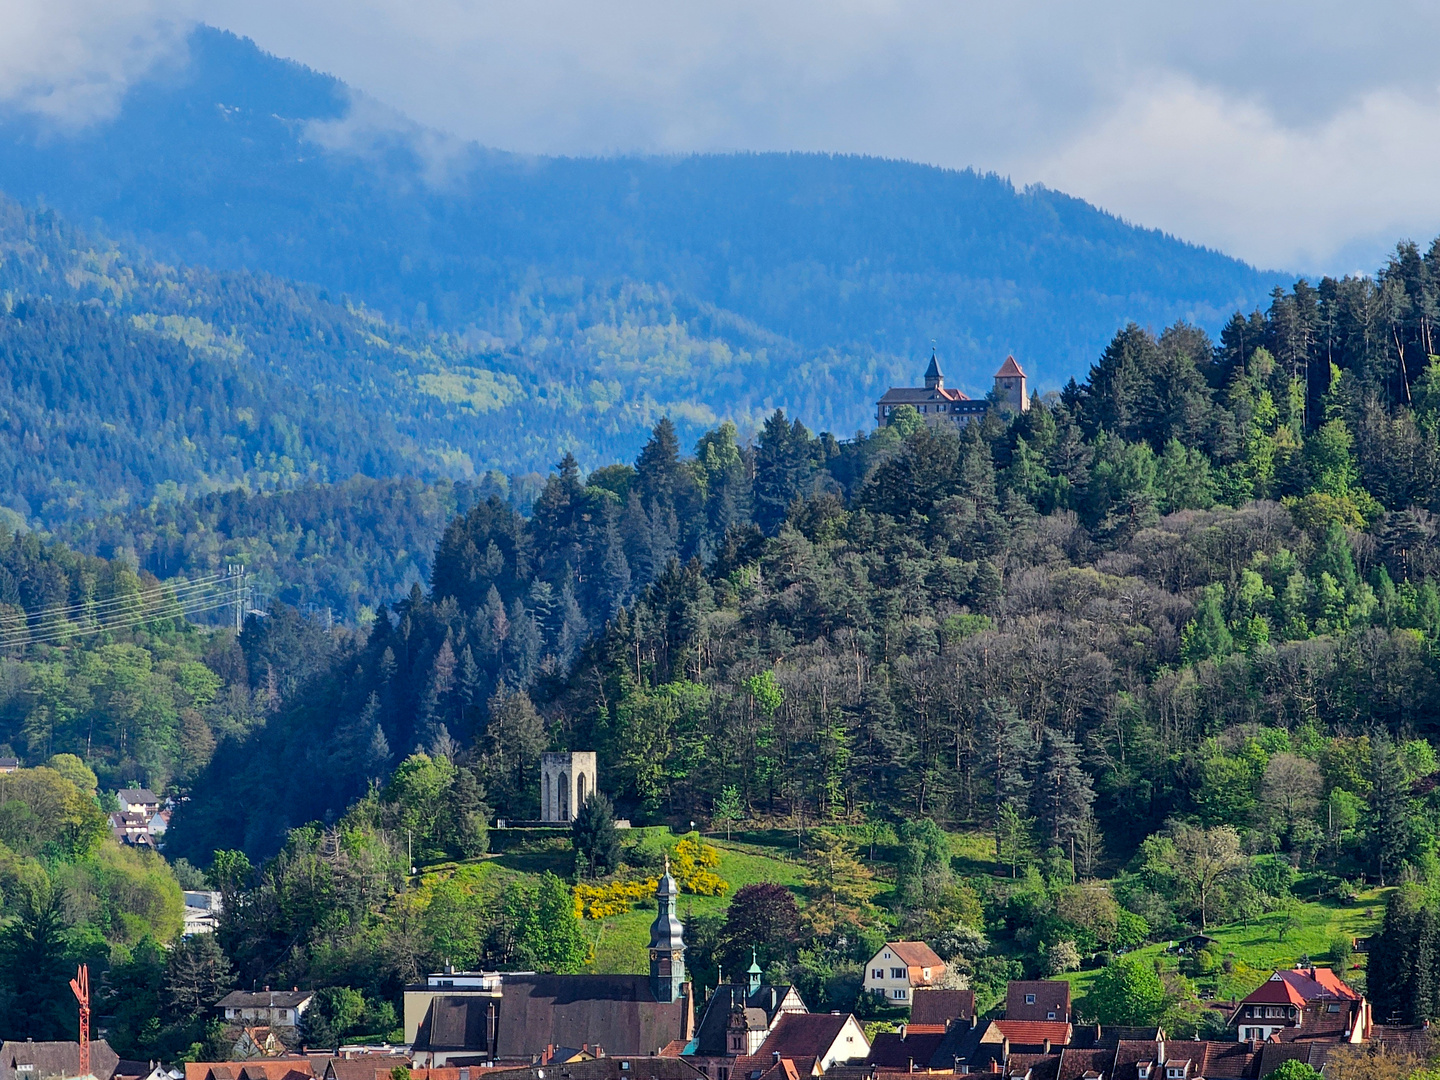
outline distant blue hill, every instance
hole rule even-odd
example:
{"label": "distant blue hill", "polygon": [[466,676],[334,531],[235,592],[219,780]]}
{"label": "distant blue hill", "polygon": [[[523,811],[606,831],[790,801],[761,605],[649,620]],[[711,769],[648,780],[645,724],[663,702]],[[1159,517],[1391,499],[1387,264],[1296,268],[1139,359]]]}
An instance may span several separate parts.
{"label": "distant blue hill", "polygon": [[[726,415],[751,421],[777,404],[843,434],[867,422],[876,394],[893,381],[917,381],[935,341],[951,383],[980,394],[1006,353],[1014,353],[1042,389],[1084,373],[1112,334],[1129,319],[1157,328],[1183,318],[1213,330],[1233,311],[1261,303],[1280,276],[1117,218],[1073,197],[1043,189],[1017,190],[1003,177],[869,158],[801,153],[598,159],[530,158],[450,143],[439,163],[420,149],[444,140],[404,125],[336,150],[352,96],[340,81],[270,55],[228,33],[202,27],[192,37],[189,63],[133,87],[115,119],[76,134],[56,134],[21,116],[0,122],[0,189],[26,202],[40,201],[78,222],[142,244],[160,259],[274,273],[362,301],[391,319],[461,335],[474,356],[471,368],[437,373],[426,391],[485,416],[502,408],[572,410],[591,419],[534,450],[538,457],[570,444],[591,460],[635,446],[656,412],[672,411],[689,431]],[[497,391],[490,371],[517,375]]]}

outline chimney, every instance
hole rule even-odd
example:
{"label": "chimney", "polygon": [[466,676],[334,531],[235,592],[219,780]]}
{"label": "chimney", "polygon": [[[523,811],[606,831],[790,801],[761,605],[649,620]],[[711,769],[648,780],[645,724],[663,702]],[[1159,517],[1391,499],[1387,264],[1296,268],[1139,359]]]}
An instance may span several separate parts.
{"label": "chimney", "polygon": [[778,1064],[780,1060],[781,1055],[779,1051],[772,1051],[772,1063]]}
{"label": "chimney", "polygon": [[972,1030],[977,1027],[978,1023],[978,1016],[973,1014],[970,1018],[970,1026]]}
{"label": "chimney", "polygon": [[908,1024],[904,1023],[899,1024],[898,1032],[899,1036],[902,1041],[906,1038]]}
{"label": "chimney", "polygon": [[1042,1042],[1042,1053],[1046,1055],[1050,1054],[1051,1050],[1051,1039],[1047,1037]]}

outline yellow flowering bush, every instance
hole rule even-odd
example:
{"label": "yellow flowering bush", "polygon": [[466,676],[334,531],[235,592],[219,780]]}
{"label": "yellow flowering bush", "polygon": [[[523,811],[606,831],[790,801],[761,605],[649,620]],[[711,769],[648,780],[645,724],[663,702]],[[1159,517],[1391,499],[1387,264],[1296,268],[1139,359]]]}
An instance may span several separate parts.
{"label": "yellow flowering bush", "polygon": [[713,871],[720,863],[720,856],[715,848],[704,844],[697,833],[692,833],[681,839],[673,850],[671,858],[671,869],[682,891],[698,895],[715,896],[721,895],[729,889],[729,884]]}
{"label": "yellow flowering bush", "polygon": [[574,888],[577,911],[583,918],[594,920],[624,914],[631,910],[633,904],[652,897],[658,885],[657,877],[638,880],[615,882],[604,884],[578,884]]}

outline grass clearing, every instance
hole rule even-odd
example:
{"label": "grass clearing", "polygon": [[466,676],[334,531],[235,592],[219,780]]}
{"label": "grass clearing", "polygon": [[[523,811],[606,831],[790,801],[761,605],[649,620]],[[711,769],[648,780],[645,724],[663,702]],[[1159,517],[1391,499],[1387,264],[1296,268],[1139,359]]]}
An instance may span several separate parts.
{"label": "grass clearing", "polygon": [[[1379,930],[1389,889],[1363,890],[1352,903],[1329,900],[1301,903],[1296,911],[1297,921],[1281,941],[1279,937],[1283,916],[1276,911],[1251,921],[1248,926],[1238,922],[1210,928],[1206,933],[1220,941],[1219,954],[1233,960],[1234,972],[1218,971],[1210,976],[1198,976],[1193,979],[1201,991],[1213,991],[1219,1001],[1243,997],[1262,983],[1275,968],[1289,968],[1303,956],[1320,965],[1327,963],[1331,939],[1343,934],[1351,938],[1369,936]],[[1080,999],[1089,989],[1100,971],[1071,972],[1060,977],[1072,983],[1072,999]],[[1138,949],[1127,955],[1150,962],[1164,955],[1169,943],[1156,943]],[[1359,972],[1363,972],[1363,954],[1355,956],[1351,963],[1362,963]],[[1178,960],[1166,955],[1167,966],[1174,968]],[[1357,972],[1347,972],[1347,979],[1356,976]]]}

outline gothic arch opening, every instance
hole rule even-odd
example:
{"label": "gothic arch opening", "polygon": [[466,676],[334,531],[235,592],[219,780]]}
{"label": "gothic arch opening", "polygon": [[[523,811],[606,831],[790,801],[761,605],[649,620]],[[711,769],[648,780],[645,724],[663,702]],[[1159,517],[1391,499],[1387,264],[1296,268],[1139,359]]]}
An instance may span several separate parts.
{"label": "gothic arch opening", "polygon": [[570,819],[569,794],[569,782],[567,774],[563,772],[558,777],[558,820],[565,821]]}
{"label": "gothic arch opening", "polygon": [[576,806],[577,812],[585,804],[587,797],[587,792],[586,788],[587,780],[586,775],[582,772],[577,775],[576,782]]}

